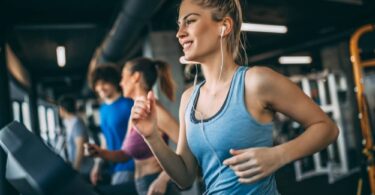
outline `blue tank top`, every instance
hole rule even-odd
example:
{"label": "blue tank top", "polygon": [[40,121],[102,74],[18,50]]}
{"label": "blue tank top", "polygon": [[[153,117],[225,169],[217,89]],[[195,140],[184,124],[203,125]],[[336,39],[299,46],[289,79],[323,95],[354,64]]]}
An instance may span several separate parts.
{"label": "blue tank top", "polygon": [[271,195],[278,194],[275,180],[273,174],[254,183],[250,184],[243,184],[238,182],[238,178],[235,174],[232,169],[222,163],[226,159],[232,156],[229,152],[230,149],[243,149],[255,147],[269,147],[273,146],[272,133],[273,123],[263,124],[256,121],[248,111],[246,106],[244,97],[245,83],[245,78],[247,67],[240,66],[236,71],[232,79],[226,99],[219,111],[213,117],[202,120],[196,120],[194,111],[199,96],[199,92],[203,82],[195,87],[186,109],[185,116],[186,129],[188,146],[192,152],[201,168],[206,189],[205,194],[232,194]]}

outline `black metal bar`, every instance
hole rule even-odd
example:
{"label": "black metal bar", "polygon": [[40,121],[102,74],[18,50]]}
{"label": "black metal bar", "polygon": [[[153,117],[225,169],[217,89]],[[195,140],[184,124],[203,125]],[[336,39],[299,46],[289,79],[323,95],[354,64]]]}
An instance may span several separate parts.
{"label": "black metal bar", "polygon": [[37,91],[36,87],[37,83],[33,76],[31,78],[30,92],[29,95],[29,99],[30,113],[31,127],[34,133],[39,137],[40,137],[40,126],[38,116],[38,107],[37,103],[38,99],[37,95]]}
{"label": "black metal bar", "polygon": [[[0,99],[0,111],[1,115],[0,120],[0,129],[12,121],[12,115],[10,103],[9,79],[8,74],[6,63],[5,44],[5,30],[6,32],[5,25],[5,18],[0,13],[0,94],[1,92]],[[0,195],[15,195],[19,194],[9,183],[5,178],[6,166],[7,157],[5,152],[1,146],[0,149]],[[2,11],[0,7],[0,12],[4,14],[3,9]]]}

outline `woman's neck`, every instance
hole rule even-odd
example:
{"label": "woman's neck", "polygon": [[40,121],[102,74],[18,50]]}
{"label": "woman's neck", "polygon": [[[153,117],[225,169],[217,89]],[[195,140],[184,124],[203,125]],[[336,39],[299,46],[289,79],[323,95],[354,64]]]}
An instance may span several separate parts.
{"label": "woman's neck", "polygon": [[135,87],[134,92],[131,98],[134,100],[136,98],[142,96],[147,96],[148,91],[145,90],[141,87],[137,87],[139,86]]}
{"label": "woman's neck", "polygon": [[203,72],[205,79],[205,85],[209,88],[214,88],[218,86],[218,85],[222,85],[228,83],[231,79],[238,65],[234,62],[232,55],[230,53],[226,52],[224,55],[223,67],[221,68],[222,62],[220,53],[211,56],[205,61],[201,64]]}

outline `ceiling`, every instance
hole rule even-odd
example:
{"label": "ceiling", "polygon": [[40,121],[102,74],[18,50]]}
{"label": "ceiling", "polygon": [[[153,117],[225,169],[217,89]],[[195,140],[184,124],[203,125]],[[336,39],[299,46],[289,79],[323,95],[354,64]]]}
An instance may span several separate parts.
{"label": "ceiling", "polygon": [[[88,65],[96,48],[102,43],[105,37],[121,8],[123,0],[113,0],[109,1],[97,0],[30,0],[26,1],[16,0],[3,0],[3,8],[5,8],[6,21],[8,26],[7,37],[9,43],[26,68],[31,73],[33,81],[45,87],[53,88],[57,95],[64,92],[79,93],[85,84]],[[245,22],[286,25],[288,29],[288,34],[246,33],[247,52],[251,63],[272,63],[272,59],[281,54],[309,50],[332,41],[347,38],[354,29],[366,23],[375,23],[375,0],[241,0]],[[176,30],[177,8],[180,0],[167,0],[150,21],[151,31]],[[55,50],[58,45],[66,45],[67,57],[67,64],[64,69],[57,66]]]}
{"label": "ceiling", "polygon": [[[72,0],[36,0],[24,1],[18,0],[14,1],[6,0],[4,2],[6,8],[7,22],[9,27],[7,35],[7,39],[17,56],[25,67],[30,73],[34,82],[40,84],[44,88],[52,88],[57,97],[63,93],[79,93],[85,84],[87,68],[90,61],[96,48],[100,45],[117,14],[122,1],[118,0],[105,1],[99,0],[82,0],[78,1]],[[58,67],[56,59],[56,46],[61,45],[66,47],[67,65],[63,68]]]}

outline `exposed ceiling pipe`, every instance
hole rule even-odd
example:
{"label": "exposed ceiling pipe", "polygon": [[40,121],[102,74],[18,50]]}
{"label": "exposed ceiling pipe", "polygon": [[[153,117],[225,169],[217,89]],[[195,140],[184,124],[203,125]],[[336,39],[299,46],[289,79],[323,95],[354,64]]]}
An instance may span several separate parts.
{"label": "exposed ceiling pipe", "polygon": [[[114,23],[112,28],[105,39],[100,47],[96,51],[89,65],[88,71],[87,78],[86,82],[91,79],[91,73],[97,65],[110,62],[118,63],[124,60],[124,58],[134,53],[133,49],[140,47],[137,43],[141,37],[142,31],[151,19],[154,14],[163,4],[167,0],[124,0],[123,3],[122,8],[117,17]],[[82,90],[82,94],[87,95],[91,93],[88,82]]]}
{"label": "exposed ceiling pipe", "polygon": [[131,50],[133,44],[140,38],[139,36],[146,25],[151,19],[153,15],[160,7],[166,0],[124,0],[122,8],[113,26],[100,48],[97,58],[98,62],[117,62],[123,59],[126,54]]}

